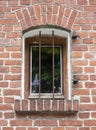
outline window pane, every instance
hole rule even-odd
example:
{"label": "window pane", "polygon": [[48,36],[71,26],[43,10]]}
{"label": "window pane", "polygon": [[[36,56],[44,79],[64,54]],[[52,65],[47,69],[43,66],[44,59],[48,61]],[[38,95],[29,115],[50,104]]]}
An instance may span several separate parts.
{"label": "window pane", "polygon": [[52,93],[53,90],[51,89],[53,88],[52,85],[52,47],[42,47],[41,52],[41,93]]}
{"label": "window pane", "polygon": [[[53,65],[52,57],[53,59],[52,53],[53,49],[52,46],[42,46],[41,49],[41,91],[40,93],[53,93],[53,91],[52,80],[54,79],[54,93],[61,93],[61,76],[60,78],[61,74],[61,61],[60,61],[62,57],[60,57],[61,50],[60,47],[54,47],[54,78],[52,72],[53,71],[53,67],[52,63]],[[37,46],[33,46],[32,49],[32,90],[31,88],[33,94],[34,93],[39,93],[39,69],[40,69],[39,66],[39,47]]]}
{"label": "window pane", "polygon": [[[55,47],[54,50],[54,92],[57,93],[61,93],[61,81],[60,72],[61,74],[60,69],[60,63],[61,65],[60,58],[60,47]],[[61,58],[62,58],[62,57],[61,56]]]}
{"label": "window pane", "polygon": [[32,46],[32,93],[38,93],[39,91],[39,48],[34,46],[33,48]]}

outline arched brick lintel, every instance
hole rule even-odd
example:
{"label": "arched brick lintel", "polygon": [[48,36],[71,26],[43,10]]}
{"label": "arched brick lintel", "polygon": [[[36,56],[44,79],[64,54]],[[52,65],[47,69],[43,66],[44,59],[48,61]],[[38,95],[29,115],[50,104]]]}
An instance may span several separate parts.
{"label": "arched brick lintel", "polygon": [[64,28],[67,30],[72,30],[72,27],[76,18],[78,12],[77,11],[67,7],[65,7],[62,5],[31,5],[33,6],[21,8],[20,10],[16,11],[16,16],[17,14],[18,22],[19,20],[23,31],[36,26],[45,25],[54,25],[54,27],[56,26]]}

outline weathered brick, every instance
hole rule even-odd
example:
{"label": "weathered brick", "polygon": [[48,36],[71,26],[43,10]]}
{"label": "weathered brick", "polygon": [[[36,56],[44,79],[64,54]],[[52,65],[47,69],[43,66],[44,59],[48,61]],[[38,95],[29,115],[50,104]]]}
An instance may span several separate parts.
{"label": "weathered brick", "polygon": [[60,121],[60,126],[71,126],[69,125],[74,126],[82,126],[82,121],[80,120],[60,120],[59,123]]}
{"label": "weathered brick", "polygon": [[27,120],[22,119],[20,120],[10,120],[10,126],[32,126],[32,120],[28,120],[26,119]]}
{"label": "weathered brick", "polygon": [[44,120],[35,120],[34,125],[37,126],[57,126],[57,120],[49,120],[51,119],[47,120],[46,119]]}

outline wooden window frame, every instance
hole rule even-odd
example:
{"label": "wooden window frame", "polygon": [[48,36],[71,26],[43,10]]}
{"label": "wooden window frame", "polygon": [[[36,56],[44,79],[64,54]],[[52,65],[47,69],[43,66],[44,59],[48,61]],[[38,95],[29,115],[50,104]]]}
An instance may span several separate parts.
{"label": "wooden window frame", "polygon": [[[34,95],[36,94],[32,95],[34,96],[30,95],[30,86],[29,88],[30,84],[30,46],[35,43],[36,45],[36,41],[38,44],[39,40],[39,36],[33,36],[35,37],[30,37],[25,39],[25,73],[24,71],[25,75],[24,80],[25,78],[24,87],[24,96],[25,98],[53,98],[53,95],[51,94],[46,94],[46,97],[45,94],[40,96],[40,97],[38,96],[40,95]],[[67,78],[68,80],[67,66],[67,62],[68,64],[67,59],[67,38],[60,37],[56,36],[54,36],[54,43],[55,45],[59,45],[62,46],[62,92],[63,90],[62,95],[55,94],[54,97],[55,98],[66,98],[68,94],[67,95],[68,91],[67,93],[68,82],[67,84],[68,81]],[[49,43],[49,46],[52,42],[52,37],[50,36],[45,35],[47,36],[42,36],[41,41],[42,44],[45,44],[45,42],[47,46]]]}

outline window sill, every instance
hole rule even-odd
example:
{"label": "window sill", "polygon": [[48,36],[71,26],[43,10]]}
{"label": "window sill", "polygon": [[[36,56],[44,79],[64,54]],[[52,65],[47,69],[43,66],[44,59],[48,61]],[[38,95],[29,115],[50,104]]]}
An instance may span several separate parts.
{"label": "window sill", "polygon": [[56,99],[30,99],[32,100],[28,99],[27,100],[25,99],[21,99],[23,100],[16,99],[15,102],[15,111],[18,112],[71,112],[73,113],[78,112],[79,108],[79,104],[78,100],[70,100],[58,99],[60,100]]}

